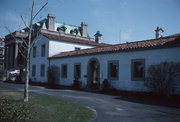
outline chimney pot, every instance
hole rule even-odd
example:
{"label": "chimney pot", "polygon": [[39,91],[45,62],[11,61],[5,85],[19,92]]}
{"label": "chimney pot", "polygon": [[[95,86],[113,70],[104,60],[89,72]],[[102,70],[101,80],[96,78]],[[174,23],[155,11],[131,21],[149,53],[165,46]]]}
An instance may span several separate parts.
{"label": "chimney pot", "polygon": [[48,19],[47,22],[47,29],[53,31],[55,31],[55,16],[51,14],[48,14],[47,19]]}
{"label": "chimney pot", "polygon": [[100,31],[97,31],[95,35],[94,34],[95,38],[95,42],[100,43],[101,38],[102,34],[101,35]]}
{"label": "chimney pot", "polygon": [[88,24],[84,22],[81,22],[81,33],[82,37],[88,37],[88,33],[87,30]]}
{"label": "chimney pot", "polygon": [[163,35],[164,30],[161,28],[157,26],[156,30],[154,31],[156,32],[155,35],[156,39],[164,36]]}

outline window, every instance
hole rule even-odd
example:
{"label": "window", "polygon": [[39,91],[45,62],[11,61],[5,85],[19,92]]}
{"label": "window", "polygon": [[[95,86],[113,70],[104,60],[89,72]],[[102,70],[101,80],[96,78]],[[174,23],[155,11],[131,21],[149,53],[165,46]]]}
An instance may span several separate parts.
{"label": "window", "polygon": [[37,57],[36,56],[36,47],[33,47],[33,58]]}
{"label": "window", "polygon": [[80,50],[82,48],[76,47],[75,46],[75,51]]}
{"label": "window", "polygon": [[45,65],[43,64],[41,64],[40,71],[40,76],[44,77],[45,75]]}
{"label": "window", "polygon": [[119,70],[119,66],[118,61],[109,61],[108,64],[108,77],[109,79],[113,79],[117,80],[118,78]]}
{"label": "window", "polygon": [[145,60],[143,59],[134,59],[136,60],[132,60],[132,64],[130,65],[132,65],[132,69],[131,73],[132,75],[131,74],[132,80],[138,81],[139,80],[144,80],[145,76]]}
{"label": "window", "polygon": [[65,64],[63,64],[61,70],[62,68],[61,72],[62,76],[61,74],[62,78],[67,78],[67,65]]}
{"label": "window", "polygon": [[32,76],[35,76],[36,74],[36,65],[32,65]]}
{"label": "window", "polygon": [[78,34],[78,29],[76,28],[75,27],[74,32],[77,36]]}
{"label": "window", "polygon": [[46,48],[45,50],[46,46],[44,43],[41,47],[41,56],[44,57],[45,56],[45,52]]}
{"label": "window", "polygon": [[61,32],[65,32],[67,28],[63,25],[63,26],[57,28],[57,31]]}
{"label": "window", "polygon": [[81,76],[81,64],[75,64],[74,67],[74,78],[80,78]]}

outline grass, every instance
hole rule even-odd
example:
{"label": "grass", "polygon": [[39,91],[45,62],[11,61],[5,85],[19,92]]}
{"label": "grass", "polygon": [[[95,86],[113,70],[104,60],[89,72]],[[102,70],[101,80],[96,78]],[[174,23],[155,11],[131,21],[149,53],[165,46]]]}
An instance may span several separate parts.
{"label": "grass", "polygon": [[9,122],[15,121],[19,122],[23,121],[32,122],[85,122],[90,120],[95,117],[95,113],[89,109],[83,106],[79,105],[73,103],[60,100],[54,98],[50,98],[45,96],[30,94],[28,103],[24,103],[23,100],[23,92],[21,92],[13,90],[8,89],[0,88],[0,122],[2,121]]}

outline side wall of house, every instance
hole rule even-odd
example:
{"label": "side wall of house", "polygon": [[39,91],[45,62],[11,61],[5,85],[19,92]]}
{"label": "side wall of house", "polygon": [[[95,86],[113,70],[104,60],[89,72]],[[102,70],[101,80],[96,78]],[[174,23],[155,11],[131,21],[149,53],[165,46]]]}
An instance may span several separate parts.
{"label": "side wall of house", "polygon": [[92,48],[96,46],[83,45],[81,44],[67,42],[56,40],[50,40],[49,43],[49,57],[62,52],[72,51],[76,49],[75,48],[85,49],[88,48]]}
{"label": "side wall of house", "polygon": [[[169,62],[173,61],[174,62],[180,62],[180,56],[178,55],[180,51],[180,47],[175,47],[171,48],[156,49],[146,50],[133,51],[114,53],[110,53],[94,55],[83,56],[71,57],[56,59],[51,59],[50,61],[50,65],[55,65],[59,67],[61,72],[61,69],[63,64],[67,64],[67,78],[62,78],[60,74],[59,79],[59,80],[58,84],[67,85],[71,85],[73,84],[74,76],[74,64],[79,63],[81,64],[81,78],[79,79],[82,83],[83,87],[86,87],[87,83],[88,61],[94,58],[98,60],[100,64],[100,84],[102,84],[103,80],[107,78],[110,82],[112,87],[113,87],[120,90],[135,91],[148,91],[148,90],[144,85],[144,81],[133,81],[131,78],[131,64],[132,60],[140,59],[144,59],[145,61],[145,75],[147,72],[147,70],[150,65],[157,64],[161,62],[167,61]],[[117,61],[119,64],[119,68],[118,79],[114,80],[108,79],[108,64],[109,61]],[[177,91],[175,91],[180,93],[180,85],[176,86],[179,87]]]}
{"label": "side wall of house", "polygon": [[[30,79],[34,82],[43,82],[47,81],[47,71],[49,64],[48,57],[49,53],[48,49],[49,51],[49,39],[41,35],[39,35],[35,40],[34,46],[33,47],[36,47],[36,55],[37,56],[33,57],[33,48],[31,50],[30,65]],[[45,70],[44,74],[45,72],[44,76],[39,75],[42,73],[40,73],[41,65],[45,65]],[[41,49],[42,45],[45,45],[45,56],[41,56]],[[32,68],[34,64],[36,68],[35,69],[35,76],[32,76],[32,71],[33,73]]]}
{"label": "side wall of house", "polygon": [[[46,83],[47,81],[47,75],[49,64],[48,56],[49,57],[53,55],[57,54],[61,52],[70,51],[74,51],[76,46],[76,48],[78,48],[82,49],[91,48],[95,46],[82,45],[82,44],[71,43],[57,40],[50,40],[47,38],[41,35],[40,35],[34,40],[37,40],[34,45],[33,47],[36,47],[36,57],[33,57],[33,48],[32,48],[31,52],[30,65],[30,77],[33,82],[41,82]],[[44,45],[45,45],[45,56],[42,57],[41,54],[41,46]],[[45,65],[45,75],[43,76],[41,76],[41,65]],[[36,69],[34,77],[32,74],[33,74],[32,68],[34,64],[36,66],[35,71]]]}

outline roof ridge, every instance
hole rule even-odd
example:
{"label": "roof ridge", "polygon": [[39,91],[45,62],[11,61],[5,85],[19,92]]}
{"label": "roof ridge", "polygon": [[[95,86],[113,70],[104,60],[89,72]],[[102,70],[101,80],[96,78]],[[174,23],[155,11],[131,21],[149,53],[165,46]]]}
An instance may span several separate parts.
{"label": "roof ridge", "polygon": [[91,42],[92,38],[82,37],[80,36],[67,34],[54,32],[55,31],[51,32],[46,30],[47,31],[42,30],[40,33],[44,36],[50,39],[59,40],[69,42],[82,44],[96,46],[106,46],[110,44],[108,44],[98,43],[93,41],[92,40]]}
{"label": "roof ridge", "polygon": [[84,49],[76,51],[73,51],[63,52],[50,57],[48,58],[57,58],[70,56],[92,54],[97,53],[95,54],[100,53],[109,52],[118,51],[131,50],[141,48],[145,48],[156,47],[169,45],[180,44],[180,41],[177,42],[178,37],[180,37],[180,34],[175,34],[175,37],[174,35],[172,36],[163,37],[156,39],[147,40],[141,41],[132,42],[119,44],[111,45],[103,47],[98,47],[94,48]]}
{"label": "roof ridge", "polygon": [[63,22],[54,21],[58,24],[61,24],[71,26],[76,27],[80,27],[80,26],[69,24],[67,24]]}
{"label": "roof ridge", "polygon": [[180,36],[180,33],[176,34],[175,34],[167,36],[162,37],[155,39],[157,38],[153,39],[143,40],[130,42],[127,42],[119,44],[114,44],[117,45],[118,45],[130,43],[135,43],[149,41],[156,41],[162,39],[172,38],[175,37]]}

